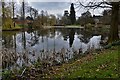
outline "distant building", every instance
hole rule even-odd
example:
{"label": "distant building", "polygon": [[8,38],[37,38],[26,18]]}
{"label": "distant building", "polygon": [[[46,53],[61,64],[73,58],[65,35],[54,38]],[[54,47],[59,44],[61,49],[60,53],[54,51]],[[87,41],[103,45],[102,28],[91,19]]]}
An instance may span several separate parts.
{"label": "distant building", "polygon": [[[102,20],[103,16],[98,15],[100,16],[93,15],[93,18],[95,22],[95,27],[101,27],[100,25],[102,24]],[[100,26],[98,26],[98,25],[99,25]]]}
{"label": "distant building", "polygon": [[100,16],[93,15],[93,20],[94,18],[95,23],[100,24],[102,23],[102,18],[103,16],[98,15]]}
{"label": "distant building", "polygon": [[69,13],[68,10],[65,10],[64,12],[64,16],[67,17],[69,17]]}
{"label": "distant building", "polygon": [[16,24],[22,26],[24,24],[26,26],[28,26],[33,23],[33,18],[32,18],[28,16],[28,18],[27,16],[25,20],[24,21],[22,17],[18,17],[13,19],[15,23]]}
{"label": "distant building", "polygon": [[88,11],[86,12],[81,14],[83,18],[84,16],[84,18],[87,17],[91,17],[92,16],[90,12]]}

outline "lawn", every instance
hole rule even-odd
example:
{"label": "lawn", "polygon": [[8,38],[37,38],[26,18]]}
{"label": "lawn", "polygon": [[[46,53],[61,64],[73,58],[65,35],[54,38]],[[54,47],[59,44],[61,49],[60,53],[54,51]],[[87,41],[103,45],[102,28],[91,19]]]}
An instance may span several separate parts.
{"label": "lawn", "polygon": [[50,72],[53,74],[48,75],[47,78],[49,77],[52,78],[85,78],[83,77],[88,78],[117,78],[119,77],[118,72],[118,47],[112,47],[111,49],[103,51],[98,54],[89,54],[86,56],[71,63],[65,64],[64,64],[61,66],[59,66],[53,67],[53,71]]}
{"label": "lawn", "polygon": [[22,27],[16,24],[16,26],[14,27],[9,28],[11,27],[3,27],[2,30],[5,31],[9,31],[20,30]]}

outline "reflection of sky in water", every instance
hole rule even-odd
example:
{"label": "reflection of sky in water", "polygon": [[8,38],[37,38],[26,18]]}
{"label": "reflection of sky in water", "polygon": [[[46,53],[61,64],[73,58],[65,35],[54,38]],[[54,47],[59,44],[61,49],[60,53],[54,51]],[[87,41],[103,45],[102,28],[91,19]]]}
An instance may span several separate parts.
{"label": "reflection of sky in water", "polygon": [[[69,45],[69,40],[68,38],[66,42],[60,32],[55,32],[55,37],[53,36],[52,38],[50,33],[50,36],[46,37],[48,36],[42,36],[44,37],[41,36],[36,38],[38,38],[38,42],[33,46],[31,46],[31,43],[35,41],[31,40],[32,37],[35,36],[32,32],[32,36],[26,32],[25,33],[26,38],[25,36],[26,40],[26,49],[29,50],[35,50],[36,52],[40,52],[39,51],[44,49],[46,52],[47,50],[50,51],[55,49],[56,52],[60,51],[62,48],[69,49],[70,48]],[[23,49],[22,37],[22,33],[20,33],[16,35],[16,40],[17,46],[16,50],[19,52],[21,52]],[[75,34],[74,39],[72,47],[74,47],[76,49],[80,48],[80,39],[76,37],[78,36],[76,35]]]}
{"label": "reflection of sky in water", "polygon": [[80,38],[79,40],[78,35],[73,36],[75,37],[73,44],[72,48],[73,47],[76,49],[80,49],[81,45]]}
{"label": "reflection of sky in water", "polygon": [[[83,37],[83,35],[82,35],[75,30],[69,29],[64,30],[66,31],[59,30],[55,30],[55,32],[52,30],[44,32],[46,31],[42,30],[44,31],[36,31],[29,33],[25,32],[25,36],[24,38],[24,33],[22,32],[17,33],[16,36],[16,50],[17,52],[21,52],[24,51],[24,47],[25,49],[25,50],[29,51],[33,51],[33,50],[38,53],[43,50],[46,52],[47,51],[53,51],[57,52],[61,51],[62,48],[67,49],[69,50],[74,48],[74,50],[82,49],[85,50],[87,49],[85,48],[89,46],[86,46],[91,44],[92,43],[87,44],[83,42],[79,39]],[[13,36],[15,35],[13,35],[11,39],[13,39],[11,40],[13,43],[13,45],[15,41],[14,40],[15,40]],[[99,42],[97,39],[95,42],[94,38],[92,41],[93,43],[97,42],[97,40],[99,44]],[[10,41],[9,38],[6,38],[7,41]],[[7,45],[9,45],[8,43],[10,42],[7,42]],[[11,44],[10,46],[12,47]],[[13,47],[14,49],[14,44]],[[24,42],[25,40],[25,44]],[[41,35],[38,35],[39,34]]]}
{"label": "reflection of sky in water", "polygon": [[[29,60],[34,62],[35,61],[39,58],[38,57],[42,60],[48,56],[50,57],[53,56],[54,51],[54,49],[57,54],[59,51],[60,55],[59,53],[56,57],[55,55],[55,60],[59,62],[60,61],[62,60],[61,54],[63,54],[65,59],[67,60],[73,58],[74,51],[79,51],[80,48],[82,51],[82,53],[85,53],[88,49],[90,45],[91,49],[94,45],[94,48],[98,48],[100,46],[98,45],[101,39],[101,36],[93,36],[88,43],[81,42],[83,41],[79,39],[83,37],[83,35],[79,34],[75,31],[76,32],[72,32],[75,30],[67,30],[67,32],[63,31],[64,32],[55,30],[55,35],[53,31],[46,33],[48,34],[43,35],[44,34],[39,33],[40,34],[42,35],[39,35],[38,34],[38,31],[36,31],[29,33],[25,32],[25,36],[24,38],[24,33],[22,32],[16,34],[16,51],[18,52],[22,52],[24,51],[24,45],[26,49],[25,50],[29,51],[28,55],[27,52],[26,55],[28,56]],[[3,38],[6,39],[8,41],[11,41],[9,39],[12,39],[11,42],[13,42],[13,44],[14,44],[15,40],[12,34],[12,38],[6,38],[8,37]],[[22,65],[24,61],[21,61],[18,57],[17,64]],[[35,51],[35,56],[33,56],[33,54]],[[8,44],[10,42],[7,42],[7,46]],[[25,40],[25,45],[24,43]],[[14,45],[12,46],[15,47]],[[70,46],[71,44],[71,48]]]}

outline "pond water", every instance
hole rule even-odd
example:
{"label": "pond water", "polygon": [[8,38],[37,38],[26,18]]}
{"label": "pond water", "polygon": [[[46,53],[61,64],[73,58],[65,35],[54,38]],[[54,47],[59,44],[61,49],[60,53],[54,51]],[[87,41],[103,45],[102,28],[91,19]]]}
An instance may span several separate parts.
{"label": "pond water", "polygon": [[[23,66],[21,65],[25,64],[25,59],[23,55],[24,52],[30,63],[32,63],[39,59],[42,61],[46,60],[51,61],[49,60],[53,59],[59,63],[60,62],[67,61],[73,58],[75,53],[79,54],[77,53],[83,54],[90,48],[94,46],[95,49],[100,48],[99,42],[100,44],[101,36],[98,34],[99,39],[96,38],[98,37],[93,34],[97,34],[93,31],[88,31],[80,29],[66,28],[67,29],[62,28],[58,28],[54,29],[50,28],[52,29],[45,29],[33,30],[29,30],[22,32],[23,31],[15,32],[4,31],[2,35],[2,46],[3,48],[12,49],[16,52],[17,56],[18,56],[15,62],[20,66]],[[22,57],[20,57],[21,55],[22,53]]]}

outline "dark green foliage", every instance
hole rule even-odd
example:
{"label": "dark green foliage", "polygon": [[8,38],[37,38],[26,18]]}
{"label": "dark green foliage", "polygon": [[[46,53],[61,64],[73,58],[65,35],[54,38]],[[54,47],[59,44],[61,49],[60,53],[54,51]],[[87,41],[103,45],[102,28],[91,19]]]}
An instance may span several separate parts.
{"label": "dark green foliage", "polygon": [[108,49],[112,47],[113,46],[119,46],[120,44],[120,40],[113,42],[105,46],[104,45],[104,49]]}
{"label": "dark green foliage", "polygon": [[7,71],[2,72],[2,79],[5,80],[10,80],[11,75],[12,77],[12,72],[7,70]]}
{"label": "dark green foliage", "polygon": [[74,23],[75,25],[76,20],[74,7],[74,4],[72,2],[70,9],[70,18],[72,26]]}
{"label": "dark green foliage", "polygon": [[86,25],[90,23],[93,24],[95,24],[94,17],[93,18],[90,12],[91,11],[88,11],[83,13],[82,12],[81,17],[78,18],[77,23],[78,24],[82,25]]}
{"label": "dark green foliage", "polygon": [[64,25],[70,25],[71,23],[69,13],[66,9],[64,12],[64,15],[61,19],[61,23]]}

